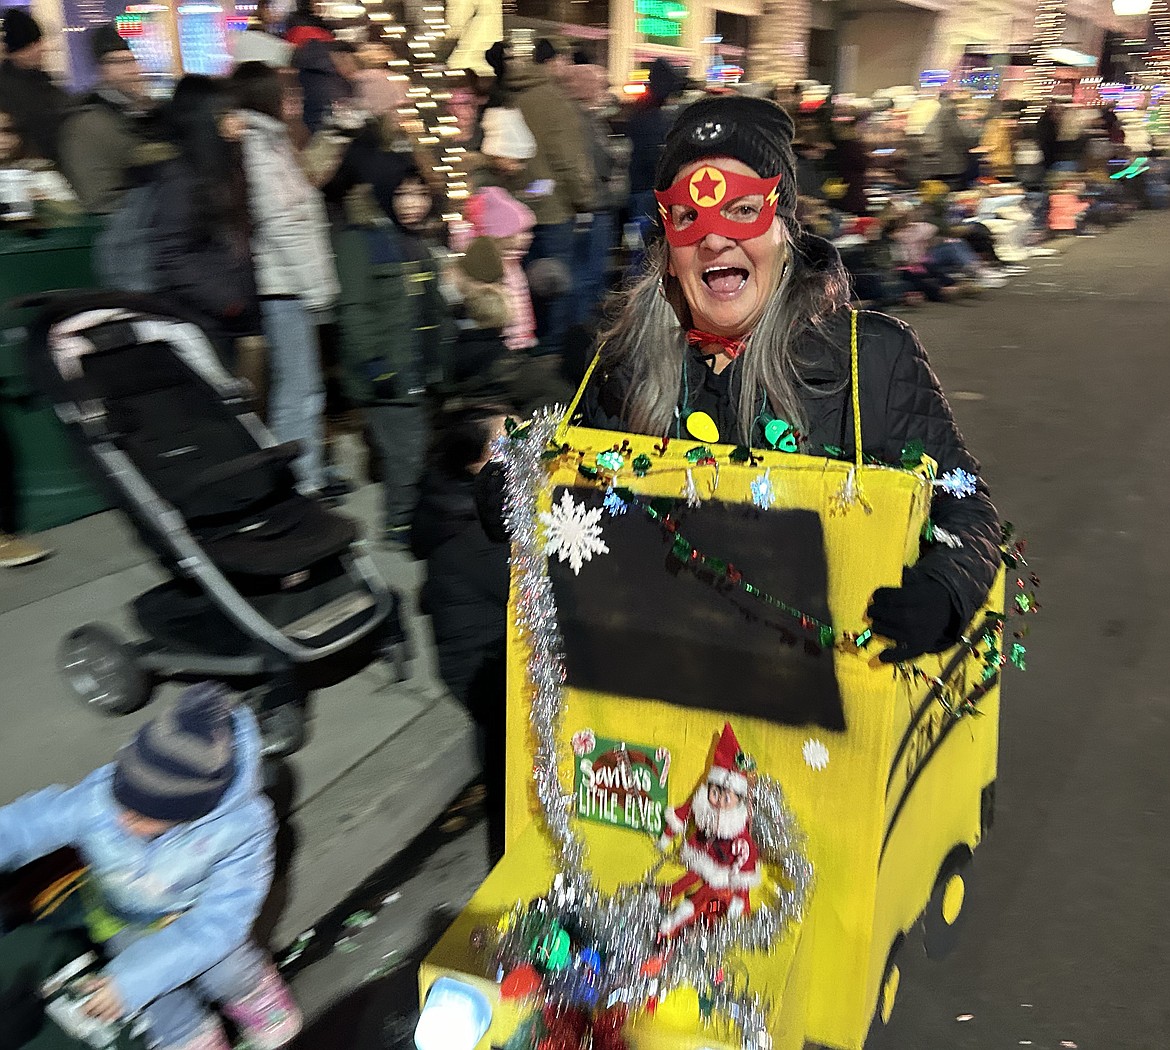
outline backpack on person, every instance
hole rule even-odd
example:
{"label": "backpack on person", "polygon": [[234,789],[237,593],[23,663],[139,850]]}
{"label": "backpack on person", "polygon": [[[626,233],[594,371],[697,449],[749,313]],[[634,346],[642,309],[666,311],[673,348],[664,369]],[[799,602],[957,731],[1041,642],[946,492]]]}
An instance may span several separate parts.
{"label": "backpack on person", "polygon": [[96,276],[103,286],[124,291],[139,292],[153,292],[159,289],[151,237],[151,227],[157,206],[158,190],[154,183],[130,188],[125,192],[117,209],[109,216],[105,227],[94,241],[93,263]]}

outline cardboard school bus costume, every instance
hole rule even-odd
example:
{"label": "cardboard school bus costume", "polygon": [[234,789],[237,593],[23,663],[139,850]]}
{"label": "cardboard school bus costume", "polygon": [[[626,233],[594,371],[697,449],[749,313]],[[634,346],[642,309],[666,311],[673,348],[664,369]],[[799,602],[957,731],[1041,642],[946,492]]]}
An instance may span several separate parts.
{"label": "cardboard school bus costume", "polygon": [[[663,810],[689,799],[709,765],[712,744],[727,719],[760,771],[777,779],[802,830],[815,876],[802,916],[769,951],[743,954],[728,963],[768,1000],[768,1030],[774,1050],[860,1050],[872,1025],[888,1020],[898,979],[896,951],[924,915],[928,952],[945,951],[961,908],[968,861],[990,823],[995,786],[1004,585],[1002,571],[959,647],[897,668],[879,662],[880,641],[868,646],[864,613],[876,587],[899,585],[903,568],[917,559],[935,482],[931,460],[903,470],[777,452],[568,427],[536,422],[527,438],[547,445],[535,488],[538,538],[555,594],[566,678],[556,730],[558,771],[597,886],[607,894],[655,866]],[[561,862],[534,792],[532,655],[540,630],[518,631],[514,614],[508,643],[507,853],[420,968],[421,995],[443,976],[482,990],[491,1006],[490,1026],[476,1050],[505,1046],[533,1005],[501,998],[480,928],[492,930],[517,903],[547,893]],[[758,1043],[701,1015],[701,990],[681,988],[664,997],[653,1012],[632,1008],[624,1042],[634,1050],[728,1050]],[[652,772],[639,789],[607,793],[581,774],[622,753],[643,757]],[[514,557],[512,613],[517,614],[524,572]],[[659,882],[682,873],[670,863]]]}

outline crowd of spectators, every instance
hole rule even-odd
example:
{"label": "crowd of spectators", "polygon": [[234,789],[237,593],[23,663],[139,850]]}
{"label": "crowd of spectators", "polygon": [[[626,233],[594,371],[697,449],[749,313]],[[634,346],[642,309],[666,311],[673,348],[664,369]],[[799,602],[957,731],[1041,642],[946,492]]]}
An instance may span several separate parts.
{"label": "crowd of spectators", "polygon": [[[332,502],[343,498],[352,483],[333,464],[328,437],[343,419],[366,438],[369,479],[382,483],[382,543],[434,567],[423,601],[433,618],[445,678],[474,711],[476,690],[498,691],[506,555],[485,546],[471,507],[471,482],[503,417],[568,397],[583,371],[610,292],[639,271],[646,246],[658,235],[653,172],[678,109],[710,89],[659,58],[634,94],[617,90],[593,55],[542,40],[523,58],[499,42],[484,55],[495,76],[458,75],[446,105],[467,160],[466,197],[447,201],[441,166],[401,118],[408,85],[377,46],[340,38],[307,1],[282,25],[264,0],[247,31],[230,34],[235,66],[227,77],[184,76],[161,102],[113,23],[87,31],[98,80],[88,93],[72,98],[46,73],[40,27],[17,8],[3,14],[4,60],[0,67],[0,156],[7,217],[38,221],[88,212],[103,226],[95,256],[102,284],[163,295],[175,310],[199,321],[223,360],[255,381],[276,439],[301,443],[296,468],[301,490]],[[1139,207],[1167,205],[1167,168],[1155,142],[1132,142],[1114,110],[1053,101],[1038,115],[1019,102],[936,91],[901,105],[818,96],[798,85],[771,93],[796,120],[798,221],[837,247],[852,278],[857,303],[896,310],[983,293],[1013,280],[1060,235],[1094,235]],[[0,444],[0,565],[24,564],[47,552],[18,533],[10,452]],[[266,368],[256,371],[254,349],[266,347]]]}

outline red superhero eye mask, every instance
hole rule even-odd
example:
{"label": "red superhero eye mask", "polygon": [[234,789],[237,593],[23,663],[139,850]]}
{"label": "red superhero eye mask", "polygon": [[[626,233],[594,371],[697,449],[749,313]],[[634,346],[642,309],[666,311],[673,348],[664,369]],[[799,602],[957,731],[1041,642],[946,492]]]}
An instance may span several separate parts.
{"label": "red superhero eye mask", "polygon": [[[710,233],[737,240],[751,239],[762,235],[772,224],[777,209],[779,176],[762,178],[729,172],[709,164],[678,180],[666,191],[655,191],[667,240],[672,247],[690,246]],[[753,197],[763,197],[763,204],[757,213],[751,206],[751,201],[738,202]]]}

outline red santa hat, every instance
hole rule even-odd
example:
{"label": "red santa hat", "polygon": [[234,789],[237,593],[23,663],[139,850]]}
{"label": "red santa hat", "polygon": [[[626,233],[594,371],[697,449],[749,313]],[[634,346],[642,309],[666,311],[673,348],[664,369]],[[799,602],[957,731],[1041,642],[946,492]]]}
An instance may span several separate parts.
{"label": "red santa hat", "polygon": [[749,774],[754,768],[754,763],[742,750],[730,724],[726,722],[715,750],[711,767],[708,773],[707,781],[729,789],[740,795],[746,795],[749,787]]}

